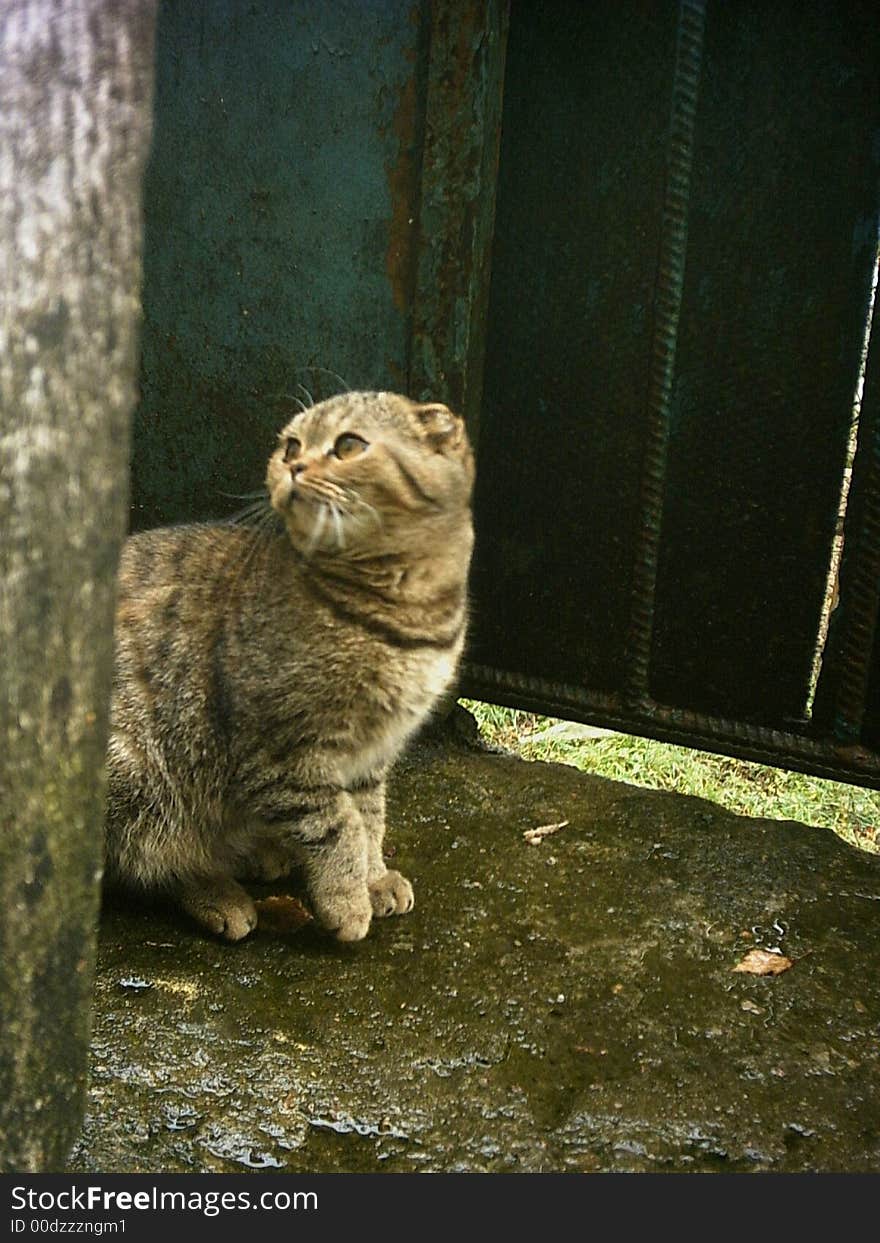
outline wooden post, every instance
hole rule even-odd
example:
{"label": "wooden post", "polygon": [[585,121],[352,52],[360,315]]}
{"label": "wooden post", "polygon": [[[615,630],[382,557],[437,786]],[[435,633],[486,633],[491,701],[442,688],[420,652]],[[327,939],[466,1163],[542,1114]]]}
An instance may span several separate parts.
{"label": "wooden post", "polygon": [[59,1170],[81,1125],[86,1077],[95,934],[98,905],[115,570],[127,514],[129,426],[135,395],[141,254],[141,182],[150,126],[154,0],[5,0],[0,9],[0,1171]]}

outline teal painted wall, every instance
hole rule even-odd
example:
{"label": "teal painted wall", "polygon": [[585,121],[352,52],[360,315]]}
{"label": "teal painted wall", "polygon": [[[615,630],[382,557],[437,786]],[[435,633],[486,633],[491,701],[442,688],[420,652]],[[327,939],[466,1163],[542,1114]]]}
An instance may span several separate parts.
{"label": "teal painted wall", "polygon": [[337,390],[337,381],[314,367],[337,371],[351,387],[404,387],[408,371],[408,286],[412,270],[424,88],[424,23],[420,5],[408,0],[305,0],[244,3],[233,0],[165,0],[159,11],[154,138],[145,189],[144,317],[140,406],[136,414],[132,470],[134,526],[213,516],[241,507],[221,494],[246,492],[260,486],[275,432],[292,406],[279,398],[302,383],[317,395]]}

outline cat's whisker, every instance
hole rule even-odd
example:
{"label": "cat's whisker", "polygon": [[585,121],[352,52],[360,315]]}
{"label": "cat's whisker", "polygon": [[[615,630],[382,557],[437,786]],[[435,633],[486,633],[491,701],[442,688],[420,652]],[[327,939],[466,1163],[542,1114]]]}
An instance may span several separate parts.
{"label": "cat's whisker", "polygon": [[337,547],[340,551],[345,549],[346,545],[344,534],[344,528],[340,512],[336,505],[331,502],[330,511],[333,521]]}
{"label": "cat's whisker", "polygon": [[321,373],[329,376],[338,382],[342,389],[346,392],[351,392],[350,387],[340,374],[328,368],[317,366],[308,367],[309,371],[315,373]]}
{"label": "cat's whisker", "polygon": [[252,526],[262,535],[269,535],[273,530],[280,532],[283,528],[283,524],[278,514],[272,508],[268,507],[258,516]]}
{"label": "cat's whisker", "polygon": [[305,550],[306,557],[310,557],[317,547],[326,524],[327,508],[322,504],[316,507],[315,519],[310,537]]}
{"label": "cat's whisker", "polygon": [[236,570],[234,582],[238,582],[251,562],[261,541],[261,533],[258,529],[254,528],[245,546],[243,555]]}
{"label": "cat's whisker", "polygon": [[302,487],[312,495],[330,504],[336,504],[345,509],[348,498],[346,491],[330,480],[312,479]]}
{"label": "cat's whisker", "polygon": [[295,386],[302,391],[308,399],[309,407],[310,408],[315,405],[313,395],[308,390],[303,384],[299,383]]}
{"label": "cat's whisker", "polygon": [[292,394],[283,392],[265,396],[265,400],[269,402],[275,402],[286,401],[294,403],[298,406],[300,413],[305,413],[307,408],[300,398]]}
{"label": "cat's whisker", "polygon": [[266,508],[250,526],[250,534],[244,549],[244,554],[235,570],[232,585],[233,590],[249,570],[259,552],[265,549],[268,545],[277,516],[272,508]]}
{"label": "cat's whisker", "polygon": [[261,500],[254,502],[229,516],[226,521],[232,524],[245,525],[252,525],[255,519],[260,519],[264,516],[271,516],[273,512],[269,503],[268,497],[264,494]]}
{"label": "cat's whisker", "polygon": [[346,493],[346,499],[350,507],[351,513],[359,515],[362,513],[368,516],[374,525],[376,530],[379,530],[383,525],[381,516],[378,510],[372,505],[356,493],[349,490]]}
{"label": "cat's whisker", "polygon": [[277,516],[274,511],[268,509],[247,519],[242,520],[239,525],[250,528],[261,535],[265,535],[274,530],[281,530],[281,525]]}

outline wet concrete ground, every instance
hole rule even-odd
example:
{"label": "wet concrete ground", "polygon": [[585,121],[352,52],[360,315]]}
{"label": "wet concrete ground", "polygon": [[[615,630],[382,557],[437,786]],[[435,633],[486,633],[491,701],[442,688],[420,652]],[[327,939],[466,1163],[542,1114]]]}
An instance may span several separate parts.
{"label": "wet concrete ground", "polygon": [[[482,753],[436,739],[415,749],[398,767],[389,804],[394,862],[416,885],[416,909],[410,916],[374,923],[366,942],[339,948],[310,926],[288,935],[262,931],[235,947],[211,940],[174,913],[117,903],[105,909],[100,942],[89,1115],[71,1171],[880,1171],[880,858],[861,854],[822,829],[736,817],[707,802],[617,784],[566,768]],[[794,965],[774,977],[732,971],[754,948],[779,949]],[[565,819],[569,825],[532,846],[523,832]]]}

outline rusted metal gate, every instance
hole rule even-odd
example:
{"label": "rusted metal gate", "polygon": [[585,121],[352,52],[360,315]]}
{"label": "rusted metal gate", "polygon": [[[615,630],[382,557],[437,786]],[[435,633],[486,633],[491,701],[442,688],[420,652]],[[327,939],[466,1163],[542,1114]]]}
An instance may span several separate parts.
{"label": "rusted metal gate", "polygon": [[[871,334],[859,418],[856,409],[877,251],[880,148],[880,27],[874,3],[659,0],[444,2],[167,3],[160,14],[155,148],[148,181],[143,401],[136,429],[135,498],[142,523],[219,512],[221,495],[254,487],[279,416],[279,395],[335,369],[353,386],[390,386],[447,399],[467,412],[479,449],[473,631],[463,688],[474,695],[880,787],[880,341]],[[836,606],[834,546],[855,443]]]}

